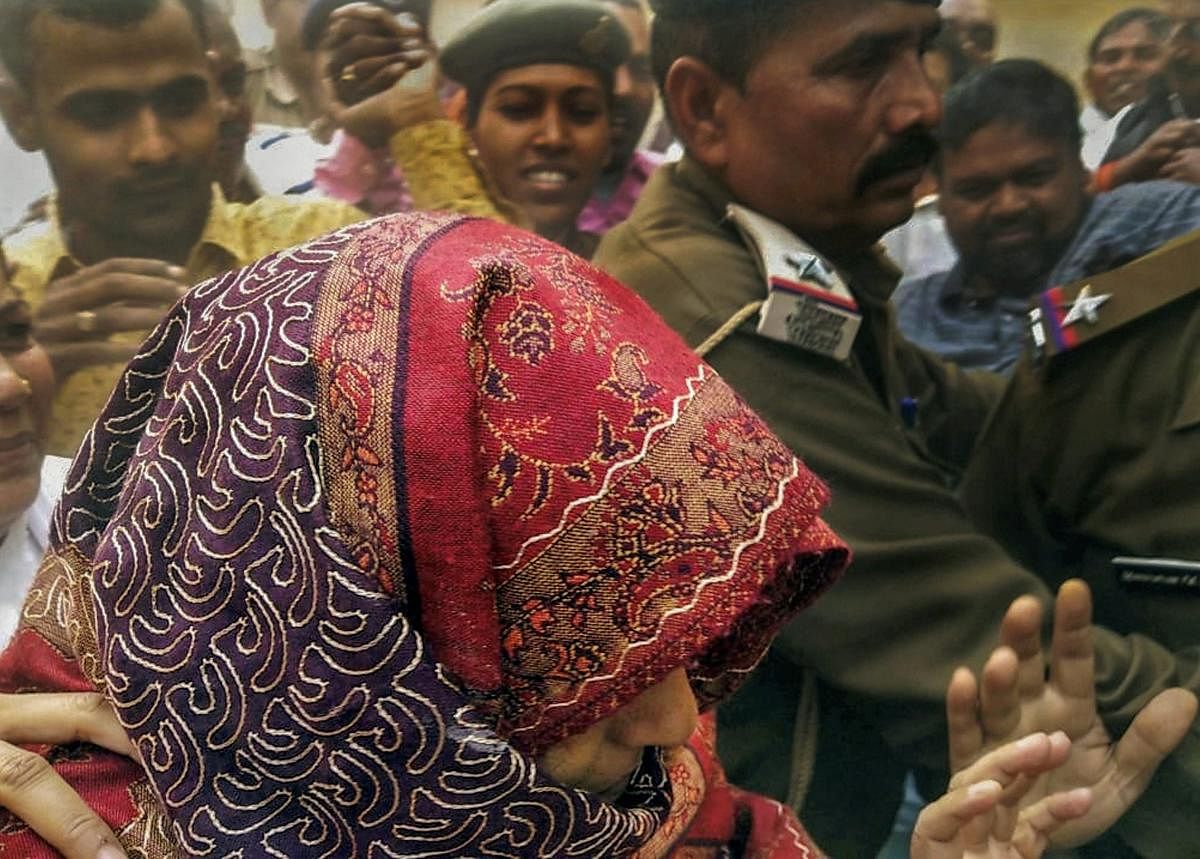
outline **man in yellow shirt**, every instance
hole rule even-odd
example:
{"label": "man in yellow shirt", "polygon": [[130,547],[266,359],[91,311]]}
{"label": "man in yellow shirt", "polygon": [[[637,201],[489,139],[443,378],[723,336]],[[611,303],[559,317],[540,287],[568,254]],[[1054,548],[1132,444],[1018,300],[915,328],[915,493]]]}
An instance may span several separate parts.
{"label": "man in yellow shirt", "polygon": [[8,256],[17,267],[14,282],[37,312],[37,338],[49,348],[59,381],[49,451],[71,456],[138,344],[191,284],[362,218],[358,209],[331,202],[294,203],[283,199],[263,199],[248,205],[227,203],[213,182],[219,110],[209,64],[200,0],[93,0],[68,4],[53,0],[0,0],[0,55],[14,78],[0,103],[13,138],[25,149],[44,151],[58,189],[48,225],[13,238]]}

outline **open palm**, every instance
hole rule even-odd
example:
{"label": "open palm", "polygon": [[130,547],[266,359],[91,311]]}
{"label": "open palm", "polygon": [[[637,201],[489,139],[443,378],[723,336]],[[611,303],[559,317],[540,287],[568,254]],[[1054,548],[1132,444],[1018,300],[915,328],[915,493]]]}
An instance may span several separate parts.
{"label": "open palm", "polygon": [[[990,751],[1034,732],[1063,732],[1070,745],[1062,762],[1035,775],[1022,775],[1008,790],[1020,793],[1019,800],[1000,804],[996,813],[1001,829],[1011,826],[1019,830],[1021,817],[1030,809],[1042,814],[1049,799],[1084,787],[1092,792],[1087,810],[1040,830],[1053,848],[1075,846],[1095,838],[1113,824],[1144,791],[1158,765],[1182,740],[1196,714],[1196,697],[1181,689],[1165,690],[1144,707],[1120,741],[1114,742],[1096,713],[1090,591],[1084,583],[1072,580],[1061,587],[1056,603],[1048,672],[1041,645],[1041,606],[1031,597],[1015,601],[1000,627],[1003,643],[984,668],[981,689],[969,671],[961,668],[952,681],[947,698],[952,772],[965,771]],[[997,855],[1040,855],[1040,852]]]}

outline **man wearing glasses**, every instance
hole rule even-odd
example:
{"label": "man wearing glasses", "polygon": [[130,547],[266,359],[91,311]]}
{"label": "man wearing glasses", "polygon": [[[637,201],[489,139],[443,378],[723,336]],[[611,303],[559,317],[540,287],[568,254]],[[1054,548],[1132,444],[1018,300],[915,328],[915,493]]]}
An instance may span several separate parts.
{"label": "man wearing glasses", "polygon": [[1160,178],[1200,183],[1200,74],[1200,0],[1161,0],[1160,7],[1170,22],[1164,72],[1150,83],[1146,97],[1131,108],[1119,124],[1115,138],[1104,157],[1102,166],[1096,171],[1096,184],[1100,190],[1107,190],[1122,184]]}

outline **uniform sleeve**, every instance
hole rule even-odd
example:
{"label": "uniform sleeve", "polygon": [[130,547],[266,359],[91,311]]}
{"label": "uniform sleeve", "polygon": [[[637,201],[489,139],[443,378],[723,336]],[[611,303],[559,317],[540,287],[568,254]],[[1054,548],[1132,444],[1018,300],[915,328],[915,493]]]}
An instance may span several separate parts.
{"label": "uniform sleeve", "polygon": [[458,124],[449,120],[434,120],[407,127],[396,133],[389,142],[393,160],[402,170],[417,210],[446,211],[483,217],[504,222],[513,222],[491,196],[467,154],[468,141],[465,133]]}
{"label": "uniform sleeve", "polygon": [[[1089,579],[1086,559],[1054,533],[1055,515],[1042,482],[1061,478],[1027,440],[1027,427],[1055,423],[1029,410],[1048,407],[1026,364],[1021,364],[984,431],[961,487],[963,503],[983,531],[995,535],[1015,557],[1057,583],[1074,575]],[[1111,735],[1116,738],[1126,731],[1139,710],[1158,692],[1172,686],[1182,686],[1200,694],[1200,649],[1193,645],[1173,652],[1146,635],[1122,635],[1097,627],[1095,640],[1097,649],[1096,682],[1098,708]],[[1146,793],[1114,827],[1118,835],[1145,856],[1184,859],[1194,856],[1200,835],[1194,822],[1200,820],[1200,725],[1194,725],[1181,745],[1159,770]],[[1080,426],[1060,426],[1069,437],[1078,438]],[[1130,609],[1130,622],[1138,615],[1136,609]]]}
{"label": "uniform sleeve", "polygon": [[[942,470],[920,454],[892,413],[882,406],[878,392],[853,369],[756,336],[746,324],[707,357],[720,374],[806,463],[830,485],[834,495],[825,519],[852,548],[854,560],[845,577],[776,639],[774,666],[811,667],[831,687],[854,701],[856,717],[869,722],[909,764],[942,770],[946,760],[944,693],[953,670],[963,664],[979,669],[997,643],[998,624],[1012,600],[1027,593],[1049,603],[1050,590],[972,523]],[[944,412],[944,423],[927,433],[951,459],[964,463],[1002,386],[997,378],[963,373],[904,343],[892,355],[913,384],[922,384],[932,400],[928,413]],[[712,331],[694,321],[702,308],[688,306],[700,292],[672,260],[685,257],[648,249],[628,231],[606,237],[598,261],[647,298],[693,346]],[[1174,656],[1150,640],[1100,632],[1096,642],[1108,694],[1101,699],[1108,716],[1134,710],[1150,694],[1178,681]],[[779,760],[780,736],[762,734],[755,756],[762,767]],[[721,277],[730,267],[691,255],[687,272],[709,271]]]}

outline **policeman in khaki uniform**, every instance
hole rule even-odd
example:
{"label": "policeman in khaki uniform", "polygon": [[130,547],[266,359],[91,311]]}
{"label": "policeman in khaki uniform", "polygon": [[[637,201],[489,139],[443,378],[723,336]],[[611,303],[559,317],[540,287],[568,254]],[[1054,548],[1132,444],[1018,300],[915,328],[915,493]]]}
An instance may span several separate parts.
{"label": "policeman in khaki uniform", "polygon": [[[1121,633],[1148,635],[1179,653],[1200,643],[1200,230],[1180,238],[1153,253],[1113,272],[1041,294],[1030,307],[1029,349],[983,435],[961,490],[969,512],[1019,560],[1037,570],[1051,587],[1071,577],[1085,578],[1093,589],[1096,621]],[[1200,759],[1200,730],[1194,725],[1183,746],[1164,764],[1146,797],[1121,821],[1118,831],[1134,844],[1152,843],[1185,824],[1196,782],[1193,770]],[[1176,669],[1165,660],[1155,660],[1143,669],[1166,673]],[[1191,855],[1200,855],[1200,842],[1191,842]]]}
{"label": "policeman in khaki uniform", "polygon": [[[995,642],[994,626],[1015,597],[1028,593],[1051,600],[1045,584],[972,523],[952,489],[1002,388],[998,378],[964,373],[902,340],[888,299],[900,275],[874,247],[880,236],[912,213],[911,192],[932,156],[941,103],[921,70],[920,53],[939,28],[935,0],[654,0],[653,64],[686,157],[653,176],[628,221],[607,234],[594,260],[637,291],[697,350],[834,490],[826,518],[855,552],[851,569],[835,589],[780,635],[767,659],[720,713],[720,752],[732,782],[792,803],[821,847],[834,857],[873,857],[890,830],[907,769],[945,767],[943,690],[956,665],[980,666]],[[1200,689],[1195,647],[1173,651],[1157,640],[1099,629],[1096,705],[1110,735],[1119,736],[1152,694],[1175,684]],[[1171,827],[1136,845],[1147,856],[1186,859],[1200,855],[1200,756],[1184,763],[1196,788],[1181,794],[1187,807]]]}

